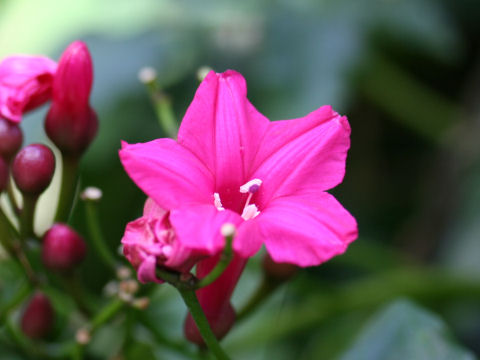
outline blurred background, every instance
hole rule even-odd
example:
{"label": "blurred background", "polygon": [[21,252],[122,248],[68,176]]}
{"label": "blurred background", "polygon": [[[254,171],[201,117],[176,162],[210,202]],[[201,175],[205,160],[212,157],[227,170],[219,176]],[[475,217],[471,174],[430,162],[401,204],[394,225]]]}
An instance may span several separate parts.
{"label": "blurred background", "polygon": [[[256,313],[233,330],[224,341],[227,351],[236,359],[472,359],[480,353],[480,4],[478,0],[255,0],[233,1],[141,0],[66,1],[0,0],[0,58],[13,53],[45,54],[55,59],[72,40],[81,39],[88,44],[94,61],[95,75],[92,102],[100,118],[100,132],[82,162],[82,185],[102,188],[104,196],[100,206],[102,226],[111,249],[117,249],[126,223],[140,216],[145,197],[124,173],[117,156],[121,141],[143,142],[164,136],[145,88],[136,76],[144,65],[156,68],[160,85],[170,97],[177,117],[180,121],[198,86],[196,71],[205,64],[218,72],[235,68],[247,79],[249,100],[271,120],[300,117],[327,103],[349,118],[352,128],[352,141],[344,183],[332,191],[359,222],[360,237],[345,254],[319,267],[302,270],[288,285],[284,285]],[[135,351],[147,359],[184,359],[138,329],[126,335],[121,318],[101,330],[89,346],[94,359],[114,358],[126,336],[134,336]],[[147,313],[162,333],[181,340],[184,306],[177,295],[167,285],[159,288]],[[234,304],[242,306],[261,278],[258,257],[252,260],[235,292]],[[95,254],[90,253],[81,273],[88,287],[100,293],[107,279]],[[42,129],[46,108],[28,115],[21,124],[27,135],[25,143],[47,141]],[[46,228],[52,213],[47,194],[36,226],[39,231]],[[85,234],[82,204],[76,208],[75,226]],[[4,284],[15,277],[0,263]],[[5,353],[0,358],[13,359],[14,353]]]}

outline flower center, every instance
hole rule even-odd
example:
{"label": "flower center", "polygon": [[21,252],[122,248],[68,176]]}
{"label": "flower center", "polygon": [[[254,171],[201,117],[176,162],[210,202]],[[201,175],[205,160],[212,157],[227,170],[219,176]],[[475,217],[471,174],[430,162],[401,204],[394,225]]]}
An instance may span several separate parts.
{"label": "flower center", "polygon": [[[256,179],[251,180],[246,183],[240,187],[239,192],[243,194],[248,194],[243,210],[241,215],[244,220],[249,220],[254,218],[260,214],[260,212],[255,204],[249,204],[254,194],[259,190],[262,183],[262,180],[256,178]],[[215,192],[213,195],[214,199],[214,204],[216,208],[220,211],[226,210],[225,209],[222,204],[219,193]]]}

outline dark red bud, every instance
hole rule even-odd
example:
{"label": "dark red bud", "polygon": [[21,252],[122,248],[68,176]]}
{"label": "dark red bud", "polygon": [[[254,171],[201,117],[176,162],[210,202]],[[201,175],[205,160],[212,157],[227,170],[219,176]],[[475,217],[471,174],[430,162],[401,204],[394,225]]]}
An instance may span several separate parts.
{"label": "dark red bud", "polygon": [[42,260],[45,266],[53,270],[62,271],[69,271],[82,262],[86,254],[86,246],[82,237],[66,224],[56,223],[46,232],[43,238],[42,251]]}
{"label": "dark red bud", "polygon": [[53,101],[45,122],[45,131],[54,144],[63,152],[73,156],[79,156],[88,146],[96,135],[98,122],[96,114],[89,104],[89,100],[93,79],[93,66],[89,51],[85,43],[78,40],[69,45],[60,58],[53,85]]}
{"label": "dark red bud", "polygon": [[287,280],[293,276],[297,272],[298,268],[296,265],[285,263],[278,263],[274,261],[268,253],[266,253],[263,259],[262,266],[265,274],[269,276],[278,280]]}
{"label": "dark red bud", "polygon": [[23,141],[23,135],[21,130],[18,124],[14,123],[0,117],[0,157],[2,157],[8,161],[17,153],[21,146]]}
{"label": "dark red bud", "polygon": [[[224,307],[223,311],[216,312],[215,314],[211,314],[205,313],[208,320],[211,328],[217,339],[222,339],[229,331],[232,327],[235,321],[236,316],[235,311],[230,303],[229,303]],[[185,336],[189,341],[198,345],[204,346],[205,344],[203,339],[193,318],[189,312],[186,318],[184,326],[184,330]]]}
{"label": "dark red bud", "polygon": [[33,339],[38,339],[47,336],[52,327],[54,319],[54,311],[48,298],[43,293],[37,292],[32,298],[26,307],[21,318],[21,329],[26,336]]}
{"label": "dark red bud", "polygon": [[37,195],[41,193],[47,188],[51,181],[55,170],[55,157],[52,151],[47,146],[40,144],[31,144],[22,149],[16,156],[13,162],[12,169],[12,175],[19,190],[26,194]]}
{"label": "dark red bud", "polygon": [[6,161],[2,158],[0,156],[0,193],[1,193],[6,189],[8,182],[9,178],[9,174],[8,165]]}

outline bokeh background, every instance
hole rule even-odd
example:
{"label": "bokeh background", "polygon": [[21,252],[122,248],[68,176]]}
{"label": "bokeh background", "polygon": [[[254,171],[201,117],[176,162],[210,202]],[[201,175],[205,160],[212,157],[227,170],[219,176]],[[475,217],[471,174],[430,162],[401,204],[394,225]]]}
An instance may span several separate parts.
{"label": "bokeh background", "polygon": [[[92,102],[100,118],[100,132],[82,162],[82,184],[100,187],[104,194],[100,207],[102,228],[113,252],[118,247],[126,223],[140,216],[145,197],[123,172],[117,154],[121,141],[142,142],[165,136],[159,126],[146,89],[137,79],[139,69],[147,65],[156,68],[161,86],[171,98],[177,118],[181,119],[199,84],[195,73],[203,65],[220,72],[230,68],[240,71],[247,79],[249,100],[271,120],[300,117],[326,103],[348,116],[353,130],[345,180],[333,193],[358,219],[360,236],[345,255],[319,267],[302,270],[290,283],[281,287],[255,315],[235,328],[223,343],[234,359],[473,359],[480,351],[480,4],[478,0],[255,0],[233,1],[141,0],[66,1],[54,0],[0,0],[0,58],[13,53],[46,54],[56,59],[67,44],[78,38],[88,43],[96,67]],[[140,328],[126,334],[124,315],[100,331],[89,347],[92,358],[111,358],[121,351],[125,338],[135,344],[125,358],[184,359]],[[184,307],[176,293],[166,285],[159,288],[147,313],[162,334],[181,341]],[[108,278],[94,254],[90,253],[81,271],[87,287],[100,293]],[[252,260],[235,293],[234,303],[241,306],[260,280],[259,256]],[[26,116],[22,126],[27,135],[26,143],[44,142],[43,123],[46,108]],[[47,228],[55,189],[42,200],[42,212],[37,219],[37,231]],[[79,231],[86,234],[82,204],[77,206],[74,220]],[[0,264],[0,288],[15,276]],[[60,295],[56,302],[68,313],[68,303]],[[11,359],[18,355],[0,351],[0,359]]]}

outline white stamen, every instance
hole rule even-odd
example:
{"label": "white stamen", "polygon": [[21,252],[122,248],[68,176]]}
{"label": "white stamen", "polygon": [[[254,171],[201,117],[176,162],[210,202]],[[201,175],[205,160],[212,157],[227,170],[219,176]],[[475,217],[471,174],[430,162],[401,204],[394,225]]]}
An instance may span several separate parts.
{"label": "white stamen", "polygon": [[221,202],[220,196],[219,193],[215,193],[213,194],[214,198],[214,204],[218,211],[224,211],[225,210]]}
{"label": "white stamen", "polygon": [[247,205],[243,210],[242,215],[241,215],[244,220],[246,220],[246,221],[254,218],[260,214],[260,212],[257,207],[256,205],[252,204],[251,205]]}
{"label": "white stamen", "polygon": [[145,84],[148,84],[156,80],[157,76],[157,72],[156,71],[153,67],[147,66],[142,68],[141,68],[138,74],[138,77],[139,81]]}
{"label": "white stamen", "polygon": [[257,178],[254,179],[249,181],[240,187],[240,192],[243,193],[250,193],[252,194],[256,192],[262,183],[262,180],[261,180]]}

